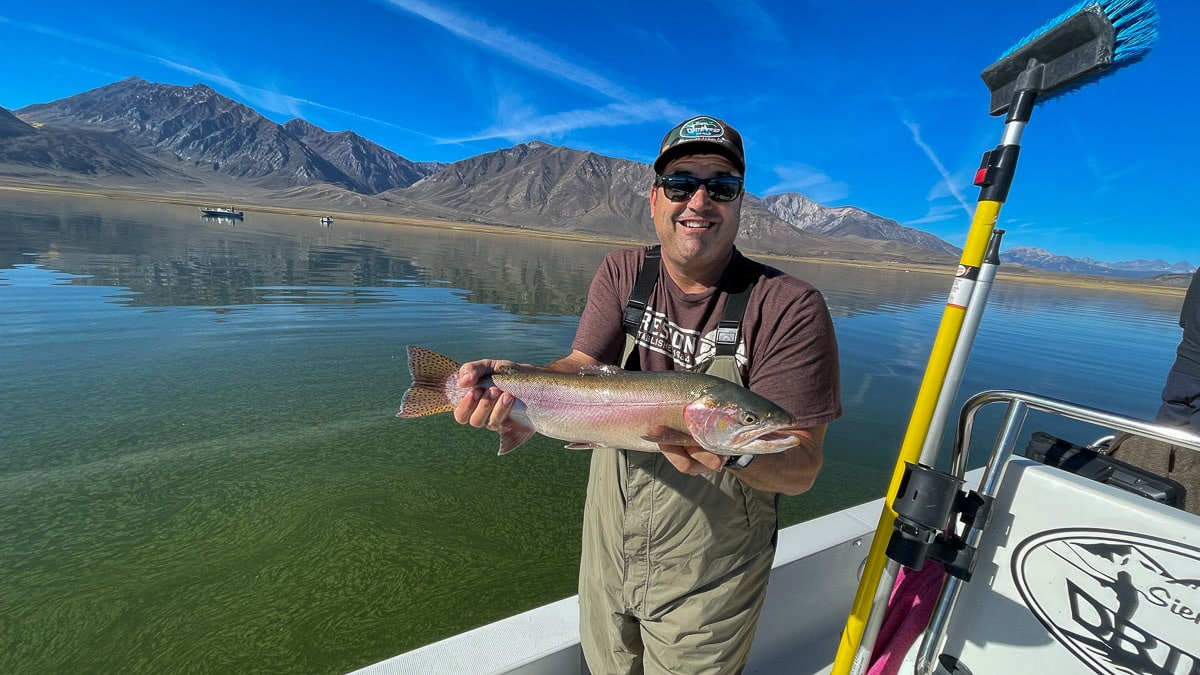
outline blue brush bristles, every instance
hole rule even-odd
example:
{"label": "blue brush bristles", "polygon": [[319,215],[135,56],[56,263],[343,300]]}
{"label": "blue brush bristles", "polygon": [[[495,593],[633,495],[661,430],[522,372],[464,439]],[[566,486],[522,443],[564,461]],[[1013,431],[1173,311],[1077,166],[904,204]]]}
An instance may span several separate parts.
{"label": "blue brush bristles", "polygon": [[1154,4],[1144,0],[1113,0],[1106,3],[1102,2],[1098,3],[1112,22],[1116,31],[1114,57],[1114,67],[1120,67],[1141,59],[1151,48],[1158,36],[1158,17]]}
{"label": "blue brush bristles", "polygon": [[1150,50],[1158,36],[1158,16],[1154,3],[1149,0],[1084,0],[1059,16],[1012,47],[1001,56],[1001,61],[1081,10],[1097,6],[1114,28],[1113,59],[1112,64],[1102,71],[1054,91],[1045,93],[1038,102],[1076,90],[1142,59]]}

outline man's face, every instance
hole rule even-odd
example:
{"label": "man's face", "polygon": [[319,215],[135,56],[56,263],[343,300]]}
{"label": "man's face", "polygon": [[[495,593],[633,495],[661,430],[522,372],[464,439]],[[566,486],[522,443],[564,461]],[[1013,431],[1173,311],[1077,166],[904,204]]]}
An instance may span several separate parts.
{"label": "man's face", "polygon": [[[729,203],[712,200],[706,187],[700,187],[688,200],[673,203],[666,197],[662,188],[652,188],[650,202],[656,233],[661,243],[664,257],[677,268],[694,276],[706,269],[722,270],[732,252],[733,243],[739,229],[742,194]],[[702,180],[718,176],[739,175],[730,161],[720,154],[696,154],[681,157],[668,164],[661,175],[688,175]]]}

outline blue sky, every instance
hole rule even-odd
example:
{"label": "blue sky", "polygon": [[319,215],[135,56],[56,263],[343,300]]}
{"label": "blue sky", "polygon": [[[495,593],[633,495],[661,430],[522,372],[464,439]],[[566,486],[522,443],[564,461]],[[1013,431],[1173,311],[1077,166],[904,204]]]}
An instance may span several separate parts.
{"label": "blue sky", "polygon": [[[139,1],[8,3],[0,9],[0,103],[9,110],[66,97],[131,76],[179,86],[203,83],[280,123],[298,116],[331,131],[350,129],[414,161],[453,161],[534,140],[650,163],[662,135],[677,122],[698,112],[722,117],[747,139],[747,189],[758,196],[797,191],[828,206],[856,206],[963,245],[979,190],[970,184],[983,152],[998,144],[1004,123],[988,114],[988,92],[978,74],[1013,46],[1075,4],[1045,0],[896,2],[813,0],[659,3],[624,0],[502,3],[479,0],[314,0],[304,3],[252,0],[146,4]],[[1152,258],[1200,264],[1200,221],[1190,203],[1200,151],[1194,119],[1200,107],[1194,40],[1200,39],[1200,11],[1191,0],[1162,0],[1158,42],[1147,58],[1076,92],[1038,105],[1024,136],[1015,182],[1000,216],[1006,246],[1036,246],[1058,254],[1112,261]]]}

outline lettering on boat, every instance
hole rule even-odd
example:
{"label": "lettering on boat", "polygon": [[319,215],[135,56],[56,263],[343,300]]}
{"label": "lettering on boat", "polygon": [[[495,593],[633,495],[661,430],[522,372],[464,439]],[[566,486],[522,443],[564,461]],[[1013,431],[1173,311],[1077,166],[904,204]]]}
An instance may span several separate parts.
{"label": "lettering on boat", "polygon": [[1062,529],[1042,532],[1019,543],[1011,559],[1012,576],[1024,602],[1055,639],[1097,674],[1153,673],[1165,675],[1200,675],[1200,548],[1132,532],[1094,529]]}

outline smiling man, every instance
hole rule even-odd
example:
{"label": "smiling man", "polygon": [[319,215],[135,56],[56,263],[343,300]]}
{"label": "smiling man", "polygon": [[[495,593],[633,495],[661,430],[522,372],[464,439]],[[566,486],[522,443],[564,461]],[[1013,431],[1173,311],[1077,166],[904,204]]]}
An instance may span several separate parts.
{"label": "smiling man", "polygon": [[[700,115],[678,124],[662,140],[649,197],[658,246],[610,252],[596,273],[570,354],[540,369],[574,374],[584,366],[617,365],[630,370],[687,370],[705,372],[740,384],[780,405],[797,419],[798,444],[777,454],[739,456],[713,453],[694,445],[660,445],[660,453],[604,448],[593,450],[585,505],[580,578],[581,642],[592,673],[740,673],[746,666],[775,551],[778,496],[808,491],[822,466],[822,446],[827,424],[841,415],[838,355],[832,321],[823,297],[814,286],[743,256],[734,245],[740,224],[746,165],[741,135],[719,119]],[[474,388],[454,410],[457,422],[498,430],[513,407],[512,395],[476,385],[502,366],[533,370],[536,366],[484,359],[462,365],[459,385]]]}

